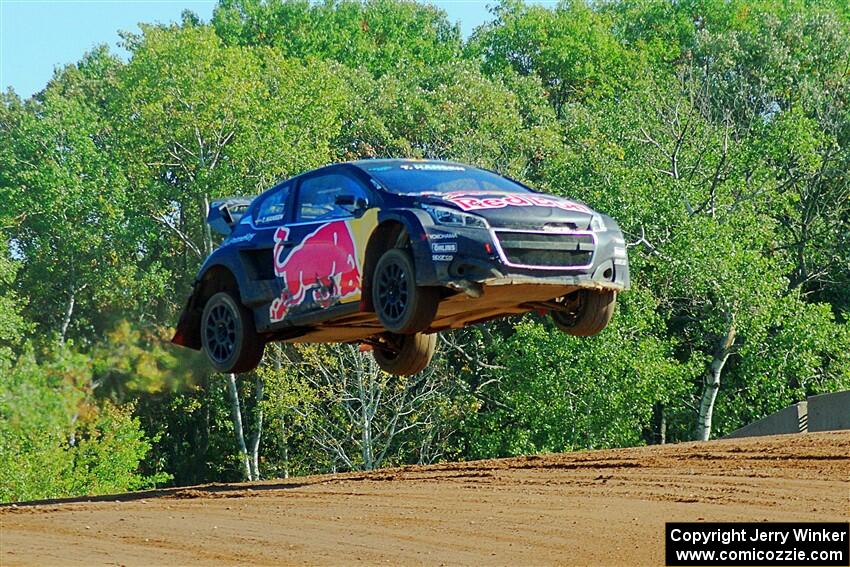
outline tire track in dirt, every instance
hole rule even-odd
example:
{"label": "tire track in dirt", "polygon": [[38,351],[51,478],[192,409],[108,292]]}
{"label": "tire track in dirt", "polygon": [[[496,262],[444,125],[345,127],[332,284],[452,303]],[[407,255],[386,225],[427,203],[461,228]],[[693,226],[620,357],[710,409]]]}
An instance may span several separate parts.
{"label": "tire track in dirt", "polygon": [[0,565],[152,565],[241,564],[278,565],[403,564],[407,565],[592,564],[663,564],[663,527],[666,521],[847,521],[850,516],[850,431],[585,452],[424,466],[233,485],[221,484],[0,508]]}

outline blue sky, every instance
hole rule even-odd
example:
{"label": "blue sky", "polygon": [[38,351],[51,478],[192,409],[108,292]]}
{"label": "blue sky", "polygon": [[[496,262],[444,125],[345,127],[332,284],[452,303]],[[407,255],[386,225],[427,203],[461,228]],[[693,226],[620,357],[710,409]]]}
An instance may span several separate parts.
{"label": "blue sky", "polygon": [[[181,12],[188,7],[206,21],[210,19],[215,0],[0,0],[0,89],[5,90],[10,86],[22,97],[27,97],[42,89],[53,74],[54,69],[79,60],[82,55],[96,45],[105,43],[116,53],[127,54],[117,46],[119,30],[137,31],[139,22],[167,22],[179,20]],[[437,0],[431,2],[446,11],[451,21],[460,23],[464,37],[489,17],[488,6],[496,0]]]}

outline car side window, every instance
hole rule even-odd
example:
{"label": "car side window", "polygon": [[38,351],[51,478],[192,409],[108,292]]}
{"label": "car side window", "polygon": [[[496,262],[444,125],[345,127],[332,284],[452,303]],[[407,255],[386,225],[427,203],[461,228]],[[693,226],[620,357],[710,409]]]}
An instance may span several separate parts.
{"label": "car side window", "polygon": [[291,183],[287,183],[272,192],[264,198],[259,207],[254,222],[258,226],[265,226],[281,224],[285,218],[287,202],[291,187]]}
{"label": "car side window", "polygon": [[330,219],[350,217],[352,213],[350,208],[335,204],[336,197],[342,195],[352,195],[355,199],[367,197],[367,191],[358,181],[347,175],[339,173],[332,173],[308,178],[300,183],[297,221],[315,221]]}

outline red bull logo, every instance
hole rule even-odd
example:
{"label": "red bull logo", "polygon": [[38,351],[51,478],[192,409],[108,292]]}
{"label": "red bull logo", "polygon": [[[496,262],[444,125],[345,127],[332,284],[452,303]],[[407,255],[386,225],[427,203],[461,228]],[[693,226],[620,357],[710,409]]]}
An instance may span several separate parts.
{"label": "red bull logo", "polygon": [[360,292],[360,269],[358,265],[355,244],[350,228],[345,221],[334,221],[320,226],[317,230],[307,236],[295,247],[290,250],[286,241],[290,231],[284,227],[278,228],[274,237],[274,269],[276,276],[282,279],[284,286],[280,297],[271,302],[270,321],[281,321],[291,309],[302,304],[309,299],[322,308],[327,308],[340,300]]}

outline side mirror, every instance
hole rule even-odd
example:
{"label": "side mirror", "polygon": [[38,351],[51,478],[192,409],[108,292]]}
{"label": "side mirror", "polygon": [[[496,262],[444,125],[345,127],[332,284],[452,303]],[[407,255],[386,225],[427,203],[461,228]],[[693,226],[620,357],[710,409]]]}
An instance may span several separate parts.
{"label": "side mirror", "polygon": [[233,228],[241,219],[247,211],[252,200],[249,198],[232,197],[219,200],[213,201],[210,206],[207,217],[207,222],[213,230],[222,235],[227,236],[232,232]]}
{"label": "side mirror", "polygon": [[369,205],[368,201],[362,197],[356,197],[351,194],[343,194],[335,197],[335,205],[352,209],[354,213],[367,209]]}

